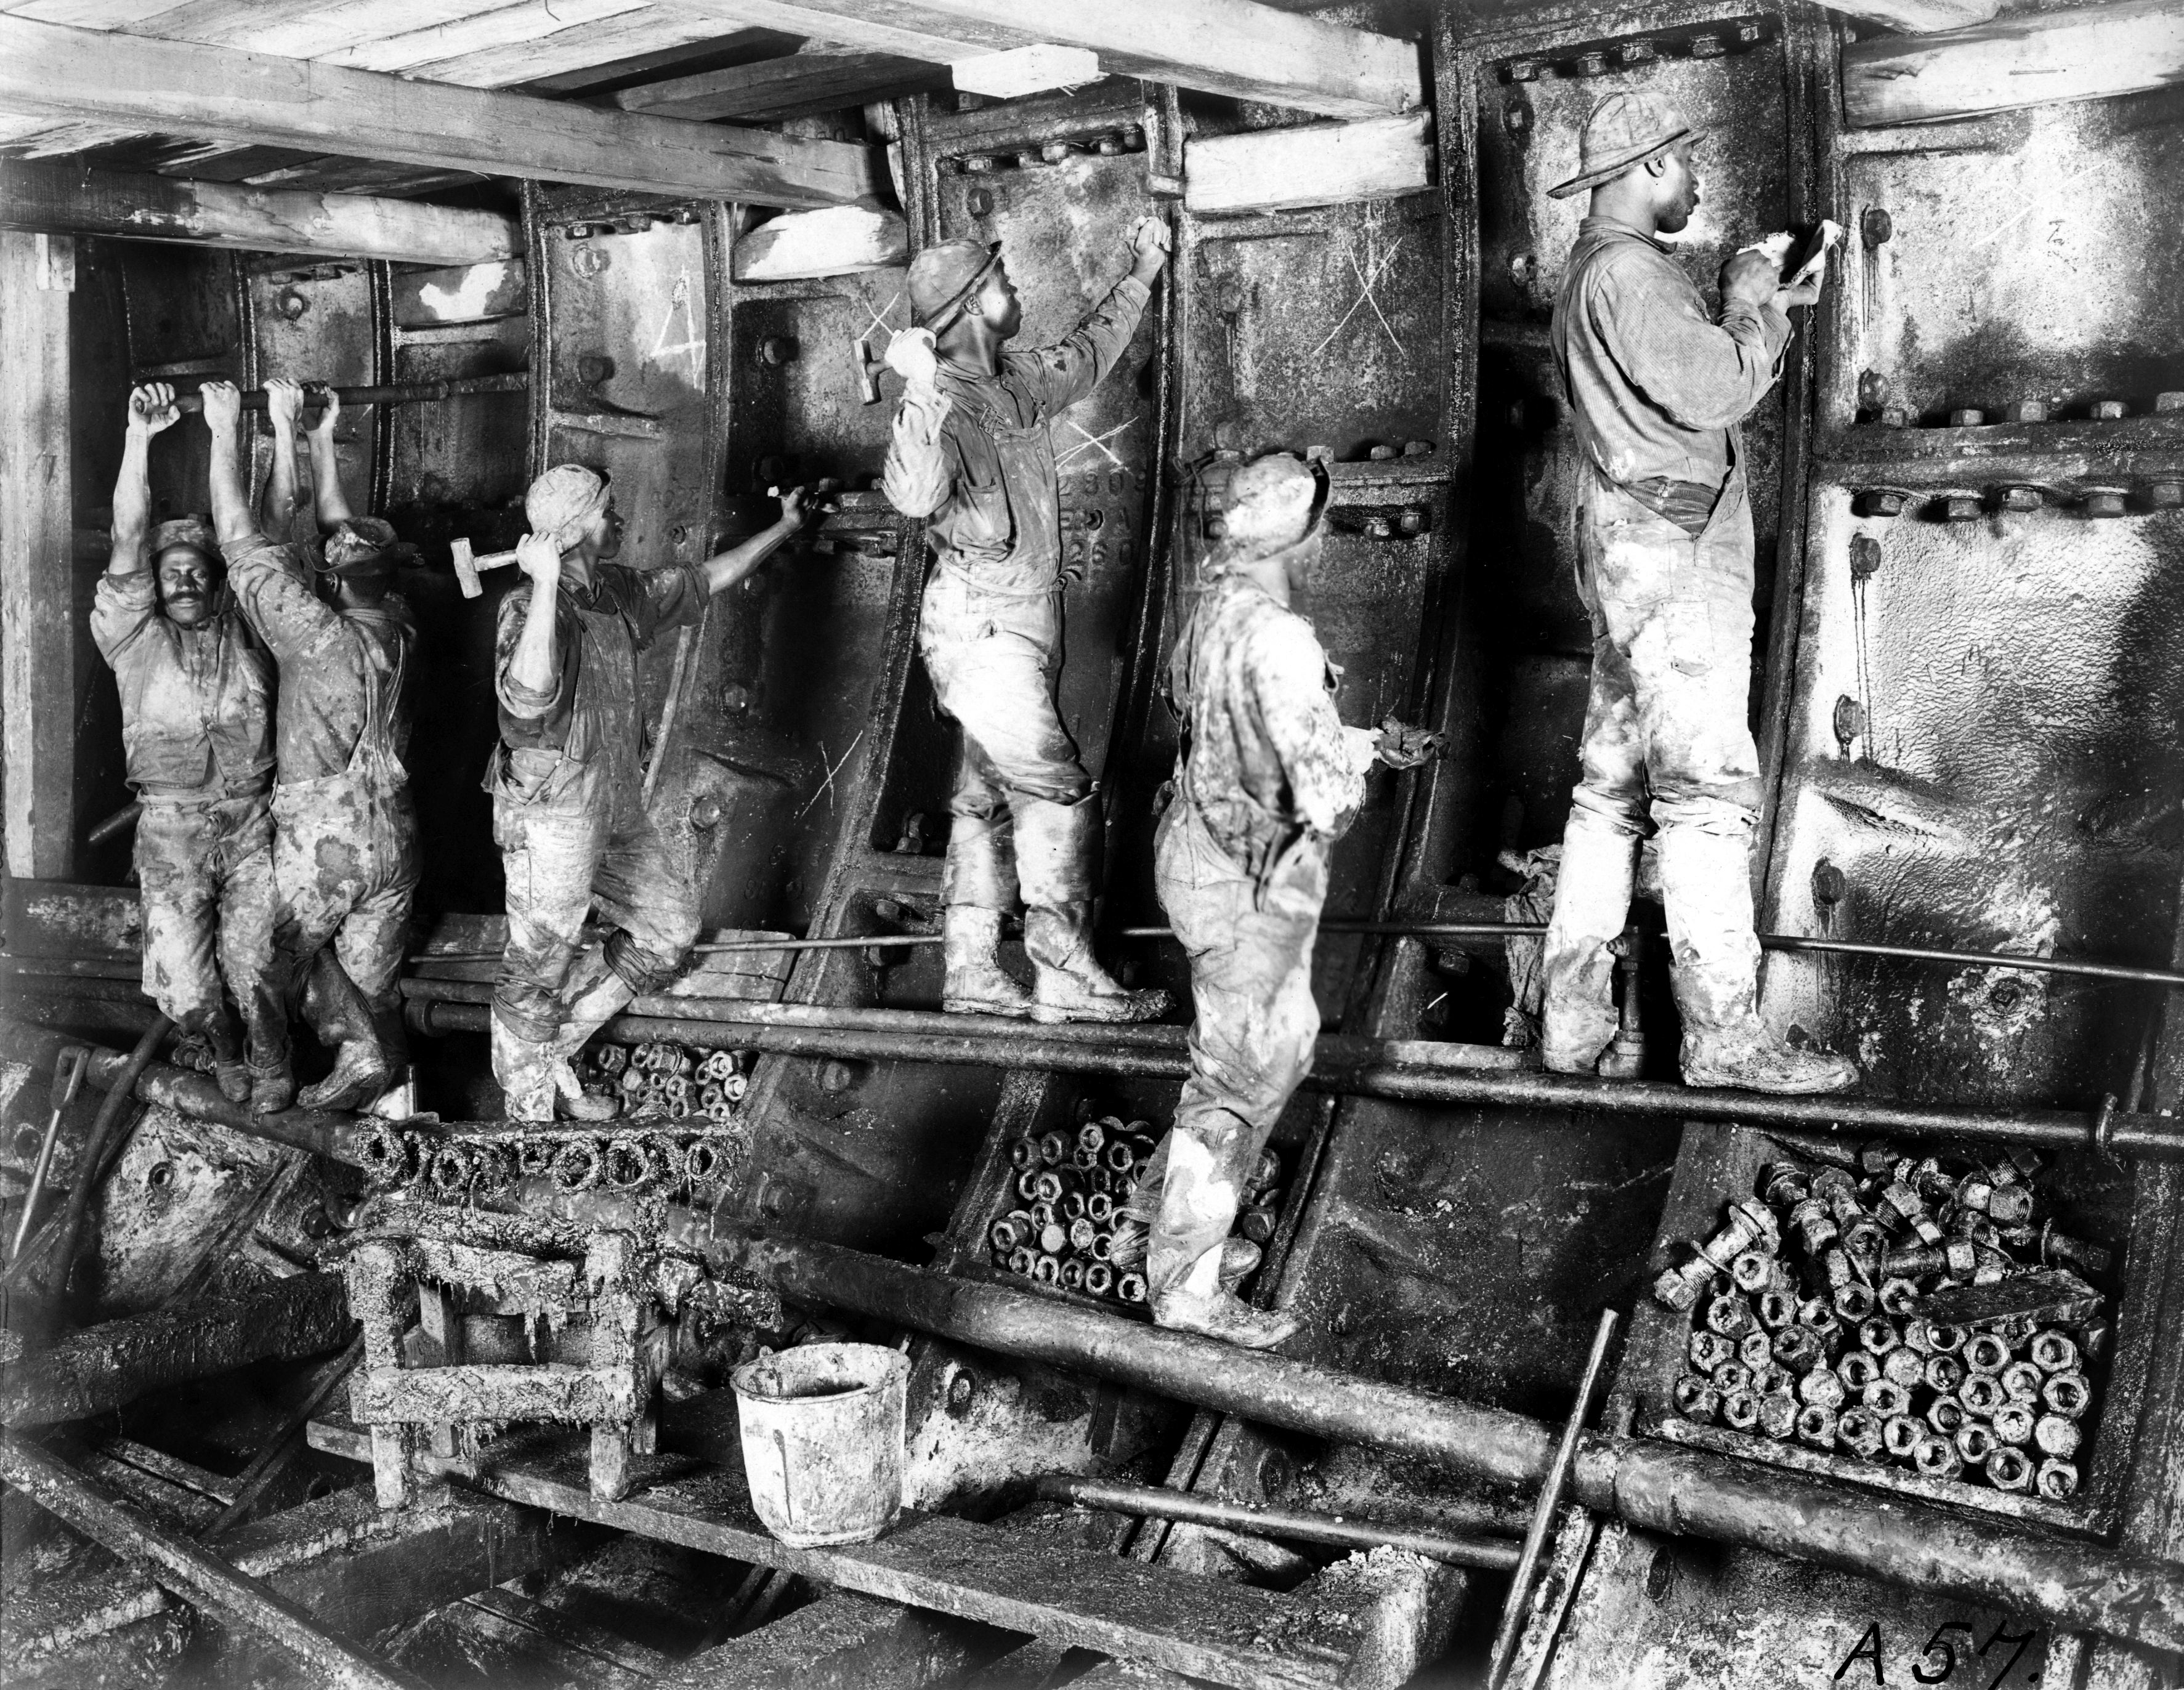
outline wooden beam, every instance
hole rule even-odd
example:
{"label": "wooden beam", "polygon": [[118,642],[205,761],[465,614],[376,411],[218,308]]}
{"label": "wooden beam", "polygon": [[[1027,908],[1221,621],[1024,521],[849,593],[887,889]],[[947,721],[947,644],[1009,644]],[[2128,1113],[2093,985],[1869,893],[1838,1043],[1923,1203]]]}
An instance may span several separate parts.
{"label": "wooden beam", "polygon": [[627,88],[612,98],[621,109],[695,120],[776,120],[899,97],[946,84],[946,70],[927,60],[878,53],[802,51],[782,57]]}
{"label": "wooden beam", "polygon": [[1420,48],[1414,43],[1245,0],[1098,0],[1098,3],[1061,5],[1052,0],[891,0],[878,23],[871,0],[686,0],[733,12],[746,20],[879,52],[904,52],[952,62],[968,54],[888,44],[907,31],[993,52],[1042,42],[1090,49],[1109,72],[1143,76],[1202,91],[1300,108],[1336,118],[1359,119],[1409,111],[1425,104]]}
{"label": "wooden beam", "polygon": [[96,172],[53,164],[0,159],[0,226],[118,237],[241,249],[379,259],[454,266],[506,259],[523,254],[523,237],[516,219],[493,212],[452,209],[359,195],[275,191],[159,176]]}
{"label": "wooden beam", "polygon": [[1999,8],[1999,0],[1833,0],[1830,9],[1907,33],[1921,34],[1956,29],[1983,23],[1993,18]]}
{"label": "wooden beam", "polygon": [[1415,192],[1429,187],[1429,114],[1420,112],[1402,116],[1254,131],[1188,141],[1184,155],[1184,202],[1189,209],[1201,215],[1350,203]]}
{"label": "wooden beam", "polygon": [[866,207],[838,207],[821,211],[786,213],[736,239],[731,271],[737,282],[764,282],[825,277],[903,265],[908,258],[907,226],[900,213]]}
{"label": "wooden beam", "polygon": [[2170,0],[2126,0],[2119,3],[2019,16],[1922,39],[1886,36],[1854,42],[1841,53],[1844,109],[1851,126],[1865,127],[1955,119],[2031,104],[2107,98],[2184,82],[2184,13]]}
{"label": "wooden beam", "polygon": [[0,752],[5,752],[0,788],[7,872],[16,878],[66,878],[74,868],[75,728],[77,691],[72,521],[70,326],[75,251],[67,236],[0,232]]}
{"label": "wooden beam", "polygon": [[0,16],[0,109],[133,123],[149,131],[215,139],[294,146],[436,168],[482,170],[532,179],[803,208],[851,202],[873,191],[872,152],[859,146],[579,107],[516,94],[454,86],[242,51],[74,29]]}

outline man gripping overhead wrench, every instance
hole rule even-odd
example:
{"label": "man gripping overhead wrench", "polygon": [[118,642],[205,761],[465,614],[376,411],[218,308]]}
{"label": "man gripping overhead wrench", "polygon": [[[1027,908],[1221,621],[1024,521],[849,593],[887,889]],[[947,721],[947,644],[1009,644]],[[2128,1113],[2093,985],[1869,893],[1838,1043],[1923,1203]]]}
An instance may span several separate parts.
{"label": "man gripping overhead wrench", "polygon": [[1739,424],[1773,385],[1792,332],[1786,308],[1816,302],[1820,281],[1782,287],[1777,254],[1741,251],[1722,270],[1719,321],[1658,235],[1684,230],[1699,198],[1691,155],[1698,135],[1682,116],[1642,93],[1617,92],[1598,102],[1583,128],[1580,173],[1549,192],[1592,192],[1556,306],[1550,335],[1583,447],[1580,584],[1593,625],[1593,667],[1580,762],[1545,952],[1544,1059],[1556,1072],[1590,1073],[1617,1031],[1610,946],[1626,925],[1641,838],[1656,829],[1687,1082],[1786,1093],[1827,1092],[1852,1085],[1858,1071],[1842,1057],[1783,1045],[1759,1018],[1750,856],[1761,778],[1747,715],[1753,622],[1753,536]]}
{"label": "man gripping overhead wrench", "polygon": [[[1022,310],[998,244],[956,240],[922,250],[911,262],[907,287],[916,326],[894,336],[885,358],[907,384],[885,466],[883,488],[899,511],[926,520],[937,562],[923,593],[919,648],[941,706],[961,727],[962,739],[944,884],[944,1009],[1054,1021],[1142,1021],[1167,1009],[1166,992],[1126,990],[1094,958],[1091,927],[1102,822],[1095,788],[1056,707],[1062,634],[1059,491],[1048,423],[1106,376],[1133,335],[1169,247],[1166,225],[1146,216],[1130,232],[1131,268],[1074,332],[1057,345],[1031,351],[1004,349],[1021,325]],[[1002,968],[997,952],[1002,918],[1022,901],[1035,984],[1029,992]]]}
{"label": "man gripping overhead wrench", "polygon": [[[492,1061],[510,1119],[548,1123],[557,1109],[582,1120],[611,1118],[614,1101],[582,1091],[569,1061],[587,1039],[640,992],[660,989],[681,972],[700,922],[692,864],[644,809],[638,652],[662,632],[699,622],[708,598],[743,581],[804,524],[803,488],[788,491],[776,525],[704,562],[639,570],[617,562],[623,527],[604,477],[579,465],[562,464],[534,479],[524,501],[532,531],[517,547],[517,563],[527,578],[499,605],[494,673],[502,737],[486,779],[506,873],[508,935],[493,1007]],[[585,951],[582,927],[594,906],[611,929],[602,948]]]}

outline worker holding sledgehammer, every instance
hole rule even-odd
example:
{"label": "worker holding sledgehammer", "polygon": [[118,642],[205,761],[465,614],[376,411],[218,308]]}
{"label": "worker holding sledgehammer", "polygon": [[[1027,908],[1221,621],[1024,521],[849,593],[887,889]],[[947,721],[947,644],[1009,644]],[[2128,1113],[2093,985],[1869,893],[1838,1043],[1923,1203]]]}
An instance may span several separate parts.
{"label": "worker holding sledgehammer", "polygon": [[[570,1060],[590,1035],[640,992],[659,990],[681,972],[699,931],[699,901],[692,867],[643,805],[643,736],[637,654],[663,632],[699,622],[708,598],[743,581],[804,525],[805,489],[790,488],[774,526],[704,562],[640,570],[617,561],[623,527],[604,476],[576,464],[558,465],[532,481],[524,501],[532,531],[518,545],[516,562],[528,579],[499,605],[494,675],[502,738],[485,778],[506,873],[508,934],[493,1000],[491,1059],[509,1119],[549,1123],[556,1111],[587,1121],[612,1117],[614,1100],[582,1091]],[[583,948],[582,925],[595,906],[610,930],[603,947]]]}

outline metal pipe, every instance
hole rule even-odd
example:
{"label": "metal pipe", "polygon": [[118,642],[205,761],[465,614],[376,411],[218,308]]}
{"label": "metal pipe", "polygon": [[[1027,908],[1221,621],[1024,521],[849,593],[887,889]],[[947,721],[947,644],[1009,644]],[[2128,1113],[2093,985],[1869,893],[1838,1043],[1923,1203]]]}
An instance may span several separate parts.
{"label": "metal pipe", "polygon": [[[1422,1459],[1503,1484],[1529,1487],[1544,1481],[1554,1454],[1554,1431],[1537,1419],[1138,1323],[1061,1301],[928,1271],[834,1246],[749,1229],[687,1210],[670,1212],[670,1235],[720,1266],[753,1274],[793,1297],[996,1352],[1090,1374],[1267,1425]],[[1728,1457],[1594,1432],[1580,1437],[1572,1493],[1582,1505],[1654,1531],[1709,1538],[2042,1618],[2062,1631],[2093,1630],[2148,1648],[2184,1648],[2184,1566],[2120,1553],[1904,1498],[1827,1486]]]}
{"label": "metal pipe", "polygon": [[51,1086],[51,1109],[7,1260],[11,1266],[21,1255],[49,1174],[60,1127],[67,1107],[75,1101],[83,1079],[87,1053],[82,1045],[67,1045],[57,1059]]}
{"label": "metal pipe", "polygon": [[1248,1507],[1191,1492],[1153,1486],[1102,1481],[1067,1474],[1050,1474],[1038,1480],[1035,1491],[1041,1498],[1155,1519],[1208,1525],[1256,1536],[1364,1550],[1386,1546],[1450,1565],[1505,1573],[1518,1565],[1518,1545],[1506,1539],[1452,1537],[1304,1511]]}
{"label": "metal pipe", "polygon": [[1490,1654],[1485,1690],[1497,1690],[1505,1678],[1548,1534],[1561,1508],[1574,1461],[1578,1442],[1593,1405],[1619,1317],[1613,1309],[1602,1310],[1575,1403],[1538,1495]]}
{"label": "metal pipe", "polygon": [[86,844],[92,847],[99,846],[113,838],[134,828],[141,817],[142,807],[141,800],[133,800],[98,822],[86,835]]}
{"label": "metal pipe", "polygon": [[192,1604],[206,1607],[231,1625],[253,1631],[286,1649],[308,1665],[311,1680],[352,1690],[423,1690],[422,1682],[365,1654],[320,1626],[298,1605],[197,1545],[155,1525],[142,1513],[46,1449],[11,1435],[0,1441],[0,1478],[128,1564],[142,1565],[154,1581]]}
{"label": "metal pipe", "polygon": [[[2184,1160],[2184,1118],[2114,1110],[1979,1109],[1841,1096],[1796,1097],[1645,1082],[1629,1082],[1467,1065],[1485,1046],[1458,1046],[1460,1063],[1426,1061],[1432,1044],[1323,1040],[1306,1089],[1435,1107],[1475,1107],[1702,1119],[1914,1139],[1974,1140],[2056,1150],[2093,1149],[2165,1160]],[[905,1061],[1162,1078],[1178,1078],[1187,1071],[1188,1054],[1180,1049],[1123,1043],[1102,1027],[1090,1038],[1057,1029],[998,1031],[980,1017],[980,1032],[869,1030],[816,1020],[790,1026],[716,1019],[710,1012],[669,1018],[624,1015],[608,1023],[605,1036],[621,1041],[662,1040],[710,1048],[755,1049],[783,1055]],[[451,992],[411,1006],[412,1024],[424,1034],[488,1030],[490,1013],[482,1003]],[[481,1001],[490,989],[471,985]]]}
{"label": "metal pipe", "polygon": [[[312,396],[330,390],[337,395],[344,406],[419,402],[441,402],[465,396],[521,393],[529,389],[528,372],[514,372],[407,383],[332,387],[320,383],[305,383],[307,403]],[[243,390],[240,407],[248,412],[268,408],[265,388]],[[203,410],[202,393],[178,393],[175,401],[177,410],[188,413]]]}

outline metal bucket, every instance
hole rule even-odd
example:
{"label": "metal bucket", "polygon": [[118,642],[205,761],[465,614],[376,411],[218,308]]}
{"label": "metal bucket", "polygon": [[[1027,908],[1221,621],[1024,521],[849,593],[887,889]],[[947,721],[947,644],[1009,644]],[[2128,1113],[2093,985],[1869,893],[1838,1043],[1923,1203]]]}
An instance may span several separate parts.
{"label": "metal bucket", "polygon": [[892,1348],[859,1343],[826,1343],[800,1347],[744,1364],[733,1373],[747,1480],[753,1507],[772,1536],[794,1547],[805,1548],[872,1541],[893,1523],[901,1506],[908,1358]]}

